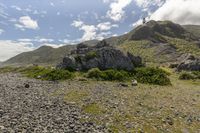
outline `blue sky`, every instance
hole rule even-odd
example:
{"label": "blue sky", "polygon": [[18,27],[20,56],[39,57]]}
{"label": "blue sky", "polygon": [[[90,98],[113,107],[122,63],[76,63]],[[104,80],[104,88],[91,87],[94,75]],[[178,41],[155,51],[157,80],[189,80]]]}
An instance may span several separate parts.
{"label": "blue sky", "polygon": [[[192,5],[194,6],[200,4],[196,1],[194,5],[194,0],[190,0],[190,4],[184,2],[185,0],[168,0],[0,0],[0,62],[22,52],[32,50],[42,45],[49,45],[54,47],[61,46],[65,44],[72,44],[88,40],[96,39],[100,40],[108,37],[120,35],[128,32],[141,23],[141,17],[147,17],[147,19],[163,20],[168,19],[178,22],[182,22],[194,24],[198,24],[199,20],[192,11],[193,18],[197,18],[197,20],[193,22],[187,20],[183,21],[180,21],[183,14],[173,16],[169,15],[172,12],[177,9],[178,4]],[[170,8],[170,11],[166,10]],[[175,5],[175,7],[171,5]]]}

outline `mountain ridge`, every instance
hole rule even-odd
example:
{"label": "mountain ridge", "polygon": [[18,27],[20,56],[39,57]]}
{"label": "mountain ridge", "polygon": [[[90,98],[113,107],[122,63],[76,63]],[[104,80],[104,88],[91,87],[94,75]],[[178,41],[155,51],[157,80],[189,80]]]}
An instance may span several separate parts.
{"label": "mountain ridge", "polygon": [[[126,34],[116,37],[111,37],[104,40],[111,45],[116,47],[124,51],[132,52],[133,54],[142,55],[145,61],[150,62],[156,62],[161,63],[175,61],[175,59],[181,56],[181,54],[187,53],[191,53],[197,56],[200,55],[198,51],[199,39],[198,35],[194,35],[199,32],[200,34],[200,30],[194,32],[196,26],[182,26],[169,21],[153,21],[153,20],[137,27]],[[34,64],[51,65],[55,65],[61,61],[63,57],[76,47],[76,45],[66,45],[59,48],[52,48],[48,46],[43,46],[33,51],[29,52],[22,53],[10,59],[3,63],[8,65],[13,64],[21,65]],[[95,45],[100,41],[94,40],[83,42],[83,43],[89,45]],[[161,58],[157,60],[157,57],[161,57]],[[160,60],[162,61],[157,61]]]}

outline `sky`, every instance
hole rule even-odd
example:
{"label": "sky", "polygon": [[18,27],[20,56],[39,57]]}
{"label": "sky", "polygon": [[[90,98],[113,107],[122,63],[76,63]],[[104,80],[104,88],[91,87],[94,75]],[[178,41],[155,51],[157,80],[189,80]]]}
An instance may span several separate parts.
{"label": "sky", "polygon": [[49,45],[47,46],[57,47],[69,44],[75,44],[84,41],[96,39],[101,40],[108,37],[121,35],[128,32],[133,29],[138,25],[140,25],[143,17],[145,17],[149,20],[170,20],[180,24],[191,24],[200,25],[200,0],[0,0],[0,61],[4,61],[20,53],[33,50],[43,45]]}

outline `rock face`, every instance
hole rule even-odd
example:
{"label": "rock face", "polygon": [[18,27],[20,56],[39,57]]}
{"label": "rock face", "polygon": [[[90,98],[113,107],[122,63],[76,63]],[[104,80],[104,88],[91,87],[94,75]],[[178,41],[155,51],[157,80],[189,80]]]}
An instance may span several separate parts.
{"label": "rock face", "polygon": [[64,58],[62,63],[61,63],[56,67],[63,69],[70,68],[78,70],[88,70],[92,68],[98,68],[102,70],[111,69],[131,70],[133,70],[135,67],[143,65],[142,64],[142,59],[139,57],[137,57],[129,53],[126,55],[122,52],[119,50],[115,49],[115,48],[108,45],[105,41],[101,41],[101,42],[96,45],[96,46],[91,47],[84,44],[80,44],[78,45],[76,50],[72,51],[71,54]]}
{"label": "rock face", "polygon": [[180,71],[184,70],[191,71],[200,71],[200,58],[197,58],[190,54],[185,54],[181,56],[182,61],[181,62],[181,63],[177,65],[177,70]]}

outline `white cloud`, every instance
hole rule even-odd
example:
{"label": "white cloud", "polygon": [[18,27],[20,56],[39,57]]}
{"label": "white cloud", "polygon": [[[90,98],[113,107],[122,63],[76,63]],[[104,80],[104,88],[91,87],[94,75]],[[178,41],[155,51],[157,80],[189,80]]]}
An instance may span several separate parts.
{"label": "white cloud", "polygon": [[81,28],[79,29],[84,31],[84,33],[81,39],[81,40],[85,41],[88,40],[92,40],[96,38],[97,31],[96,33],[97,28],[93,25],[82,25],[84,26],[80,27]]}
{"label": "white cloud", "polygon": [[15,56],[20,53],[30,51],[34,49],[33,45],[31,44],[33,43],[27,42],[29,43],[22,42],[18,42],[7,40],[0,40],[0,47],[1,45],[0,52],[0,61],[4,61],[14,56]]}
{"label": "white cloud", "polygon": [[2,29],[0,29],[0,35],[5,31]]}
{"label": "white cloud", "polygon": [[128,6],[132,1],[133,0],[116,0],[110,4],[110,9],[107,13],[107,16],[113,20],[115,21],[119,21],[123,19],[125,15],[125,13],[124,8]]}
{"label": "white cloud", "polygon": [[18,39],[18,41],[23,42],[33,42],[46,43],[50,43],[54,42],[54,39],[44,38],[37,37],[34,39],[27,39],[29,38]]}
{"label": "white cloud", "polygon": [[103,22],[105,23],[100,23],[96,26],[100,29],[98,30],[104,31],[109,30],[113,27],[118,27],[118,25],[114,24],[113,25],[109,22]]}
{"label": "white cloud", "polygon": [[108,3],[112,1],[113,0],[102,0],[104,4],[105,3]]}
{"label": "white cloud", "polygon": [[45,43],[41,45],[49,46],[54,48],[58,48],[64,46],[66,44],[53,44],[49,43]]}
{"label": "white cloud", "polygon": [[15,5],[12,5],[11,8],[13,8],[17,10],[17,11],[21,11],[22,9],[19,7]]}
{"label": "white cloud", "polygon": [[35,39],[36,42],[44,43],[49,42],[53,42],[55,40],[51,39],[42,38],[38,39]]}
{"label": "white cloud", "polygon": [[193,24],[200,25],[200,1],[198,0],[167,0],[165,4],[158,9],[157,11],[152,14],[151,19],[156,20],[170,20],[177,23],[182,24]]}
{"label": "white cloud", "polygon": [[134,0],[138,7],[145,8],[145,9],[149,7],[150,6],[154,5],[155,7],[155,5],[160,6],[163,4],[164,0]]}
{"label": "white cloud", "polygon": [[73,23],[71,25],[75,27],[79,27],[83,25],[85,23],[82,21],[75,21],[77,20],[73,21]]}
{"label": "white cloud", "polygon": [[39,28],[37,21],[33,20],[30,16],[23,16],[19,18],[18,23],[19,24],[15,24],[16,27],[22,29],[20,30],[25,30],[26,28],[29,29],[34,29],[34,30]]}
{"label": "white cloud", "polygon": [[53,8],[55,6],[53,2],[50,2],[50,4]]}
{"label": "white cloud", "polygon": [[[84,31],[83,35],[81,39],[79,39],[77,40],[83,41],[92,40],[96,39],[101,40],[105,37],[106,37],[111,34],[109,31],[107,30],[109,30],[114,27],[118,27],[118,25],[116,24],[111,24],[110,22],[106,22],[100,23],[96,25],[88,25],[84,23],[85,22],[78,20],[80,21],[73,21],[73,23],[71,25],[77,28],[79,28],[79,30]],[[107,31],[109,32],[104,32],[102,31]]]}
{"label": "white cloud", "polygon": [[3,19],[7,19],[9,15],[6,13],[7,6],[2,3],[0,3],[0,17],[5,18]]}

